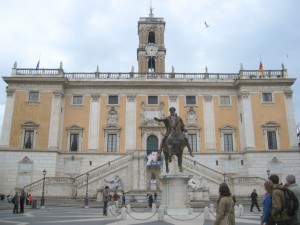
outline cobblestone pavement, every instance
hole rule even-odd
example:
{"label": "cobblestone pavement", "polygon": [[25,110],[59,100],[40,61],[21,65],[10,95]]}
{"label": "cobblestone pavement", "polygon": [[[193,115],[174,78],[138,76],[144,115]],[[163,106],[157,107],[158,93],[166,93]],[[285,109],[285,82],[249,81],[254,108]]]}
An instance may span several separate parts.
{"label": "cobblestone pavement", "polygon": [[[148,209],[144,208],[133,209],[131,213],[126,215],[126,220],[121,220],[120,209],[116,212],[116,214],[109,217],[102,215],[102,208],[87,208],[89,209],[82,208],[60,207],[54,207],[56,208],[37,209],[25,208],[25,214],[13,214],[11,210],[4,209],[0,211],[0,225],[25,225],[29,224],[42,225],[52,224],[59,225],[79,225],[83,224],[94,225],[130,225],[132,224],[139,225],[143,224],[150,225],[191,225],[195,224],[200,225],[213,225],[214,219],[214,215],[211,214],[210,219],[212,220],[204,220],[203,209],[194,209],[193,215],[183,216],[172,216],[164,215],[164,221],[158,221],[158,214],[152,212]],[[259,213],[245,213],[245,215],[241,218],[236,218],[236,225],[242,225],[259,224]]]}

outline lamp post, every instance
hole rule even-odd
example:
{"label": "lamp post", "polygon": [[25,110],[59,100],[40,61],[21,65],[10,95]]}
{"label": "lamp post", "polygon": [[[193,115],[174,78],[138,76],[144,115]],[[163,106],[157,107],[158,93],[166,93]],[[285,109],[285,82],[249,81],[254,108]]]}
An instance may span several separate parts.
{"label": "lamp post", "polygon": [[270,170],[268,168],[267,171],[266,170],[267,173],[269,179],[270,174]]}
{"label": "lamp post", "polygon": [[225,179],[226,175],[225,171],[223,174],[224,182],[226,182]]}
{"label": "lamp post", "polygon": [[45,168],[43,171],[43,177],[44,175],[43,180],[43,184],[42,193],[41,204],[41,208],[45,208],[45,203],[44,192],[45,178],[47,172]]}
{"label": "lamp post", "polygon": [[88,193],[88,182],[89,174],[87,171],[86,176],[86,182],[87,180],[86,187],[86,191],[85,204],[84,208],[89,208],[89,204]]}

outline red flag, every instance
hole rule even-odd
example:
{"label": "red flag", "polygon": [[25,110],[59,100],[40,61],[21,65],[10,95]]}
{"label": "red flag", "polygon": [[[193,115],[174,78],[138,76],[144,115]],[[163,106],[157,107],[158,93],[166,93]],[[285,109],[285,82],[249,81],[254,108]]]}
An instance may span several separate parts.
{"label": "red flag", "polygon": [[262,74],[264,71],[264,69],[261,62],[260,63],[259,70]]}

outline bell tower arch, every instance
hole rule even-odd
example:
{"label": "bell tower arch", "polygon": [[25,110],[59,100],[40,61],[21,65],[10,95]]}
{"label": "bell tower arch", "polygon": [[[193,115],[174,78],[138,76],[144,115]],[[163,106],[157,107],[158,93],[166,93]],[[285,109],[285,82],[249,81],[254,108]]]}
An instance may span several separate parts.
{"label": "bell tower arch", "polygon": [[153,8],[150,7],[150,13],[148,17],[141,17],[138,22],[138,27],[139,45],[137,49],[138,73],[165,73],[165,61],[166,51],[164,43],[165,22],[163,18],[154,17]]}

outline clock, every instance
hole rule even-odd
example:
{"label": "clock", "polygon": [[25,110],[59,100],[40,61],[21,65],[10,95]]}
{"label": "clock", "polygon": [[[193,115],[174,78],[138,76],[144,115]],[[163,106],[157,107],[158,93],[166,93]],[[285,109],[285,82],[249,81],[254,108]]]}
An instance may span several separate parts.
{"label": "clock", "polygon": [[158,53],[158,49],[157,45],[156,45],[152,43],[148,44],[145,48],[146,52],[148,56],[154,56]]}

